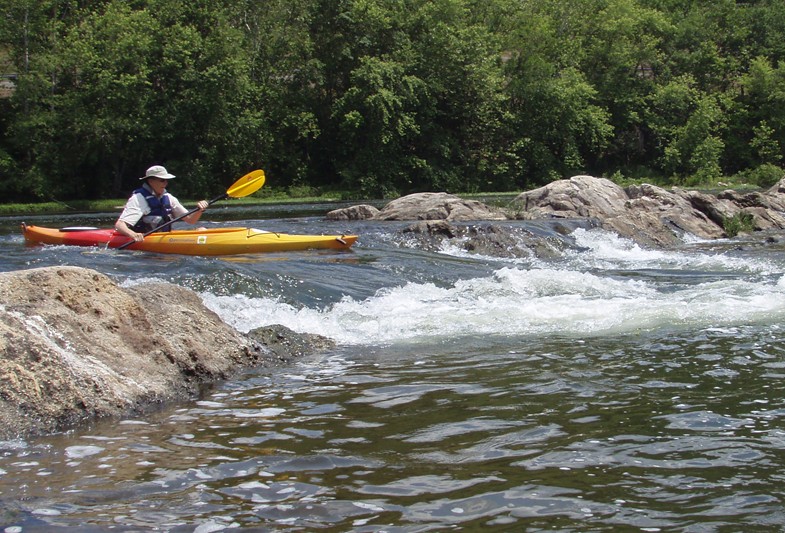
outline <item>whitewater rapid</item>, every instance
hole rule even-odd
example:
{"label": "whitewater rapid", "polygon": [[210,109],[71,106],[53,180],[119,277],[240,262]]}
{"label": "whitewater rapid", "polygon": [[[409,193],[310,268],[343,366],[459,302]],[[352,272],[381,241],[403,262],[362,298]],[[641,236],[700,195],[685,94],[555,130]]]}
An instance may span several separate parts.
{"label": "whitewater rapid", "polygon": [[[721,328],[744,324],[779,324],[785,317],[785,281],[780,264],[770,258],[736,256],[687,247],[672,251],[644,249],[632,242],[604,231],[576,229],[573,236],[577,245],[557,261],[509,259],[487,276],[460,279],[443,287],[435,282],[402,281],[399,285],[381,288],[371,297],[359,299],[347,296],[327,306],[297,305],[277,297],[250,297],[242,294],[216,295],[210,292],[201,293],[206,305],[243,333],[266,325],[281,324],[297,332],[324,335],[346,345],[386,345],[404,342],[436,342],[441,339],[483,336],[506,337],[555,334],[573,336],[628,334],[664,328]],[[442,255],[465,258],[469,255],[455,247],[444,247]],[[472,257],[472,261],[500,263],[499,258]]]}

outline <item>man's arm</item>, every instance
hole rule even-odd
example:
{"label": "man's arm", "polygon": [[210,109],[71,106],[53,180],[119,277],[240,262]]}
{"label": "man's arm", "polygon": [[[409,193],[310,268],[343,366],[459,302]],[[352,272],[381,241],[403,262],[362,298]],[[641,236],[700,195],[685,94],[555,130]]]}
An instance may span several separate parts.
{"label": "man's arm", "polygon": [[142,241],[144,237],[143,234],[135,232],[124,220],[118,219],[115,224],[115,230],[120,233],[132,239],[136,242]]}
{"label": "man's arm", "polygon": [[198,212],[196,211],[190,215],[183,218],[184,221],[190,224],[195,224],[200,218],[204,211],[209,205],[207,201],[203,200],[197,203]]}
{"label": "man's arm", "polygon": [[138,243],[144,238],[143,234],[135,232],[132,228],[141,218],[145,214],[138,198],[142,195],[133,194],[128,200],[124,208],[115,224],[115,230],[120,233],[132,239]]}

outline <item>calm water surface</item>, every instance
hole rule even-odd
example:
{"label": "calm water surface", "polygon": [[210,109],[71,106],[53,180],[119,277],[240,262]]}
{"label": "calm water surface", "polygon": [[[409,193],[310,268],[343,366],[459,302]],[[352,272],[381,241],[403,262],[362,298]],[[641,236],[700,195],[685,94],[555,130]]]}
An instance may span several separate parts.
{"label": "calm water surface", "polygon": [[[785,526],[785,346],[782,325],[785,314],[785,256],[781,238],[692,243],[667,251],[645,250],[607,233],[578,228],[565,238],[541,225],[535,231],[567,244],[555,260],[505,259],[469,255],[453,242],[436,253],[424,251],[400,233],[400,223],[325,223],[320,216],[291,216],[235,210],[215,225],[242,225],[295,233],[352,232],[361,236],[352,252],[311,252],[218,258],[196,258],[60,247],[25,247],[13,218],[0,220],[0,271],[55,265],[87,265],[127,284],[163,278],[197,291],[210,307],[241,332],[272,323],[336,339],[336,350],[302,359],[285,368],[255,370],[208,390],[203,396],[141,418],[102,422],[61,435],[0,443],[0,528],[10,532],[74,529],[85,531],[406,531],[781,531]],[[110,224],[113,214],[27,221],[55,226]],[[510,223],[511,232],[533,228],[525,223]]]}

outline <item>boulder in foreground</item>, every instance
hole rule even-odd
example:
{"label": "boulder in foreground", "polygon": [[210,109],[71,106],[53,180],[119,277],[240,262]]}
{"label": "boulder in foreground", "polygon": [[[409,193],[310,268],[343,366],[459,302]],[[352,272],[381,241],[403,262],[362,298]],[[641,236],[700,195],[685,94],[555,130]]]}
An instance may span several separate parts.
{"label": "boulder in foreground", "polygon": [[225,379],[242,369],[282,360],[282,349],[273,350],[230,327],[204,306],[199,296],[190,290],[167,283],[147,283],[123,289],[102,273],[78,267],[48,267],[0,274],[0,435],[2,439],[60,431],[92,419],[141,413],[166,403],[190,398],[206,384]]}

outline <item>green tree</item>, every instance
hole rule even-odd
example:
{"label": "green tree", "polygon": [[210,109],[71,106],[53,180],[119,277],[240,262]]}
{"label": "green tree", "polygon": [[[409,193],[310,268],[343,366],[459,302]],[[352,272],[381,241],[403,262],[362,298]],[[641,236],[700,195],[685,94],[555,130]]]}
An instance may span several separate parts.
{"label": "green tree", "polygon": [[783,158],[782,147],[779,142],[775,139],[775,130],[769,126],[767,120],[762,120],[758,125],[752,128],[753,136],[750,142],[750,146],[759,160],[760,164],[779,164]]}
{"label": "green tree", "polygon": [[[333,1],[317,2],[325,10],[312,31],[316,43],[327,42],[329,46],[317,46],[316,51],[322,74],[312,85],[320,133],[318,154],[325,158],[317,166],[340,176],[344,185],[364,194],[390,194],[416,190],[449,190],[488,189],[501,174],[497,148],[490,143],[503,125],[504,114],[498,51],[484,26],[473,22],[463,0],[402,0],[395,2],[376,0],[357,0],[353,2]],[[338,17],[327,38],[322,33],[327,15]]]}
{"label": "green tree", "polygon": [[747,119],[744,124],[751,132],[765,122],[771,130],[769,136],[781,146],[785,146],[785,62],[774,68],[769,59],[762,57],[758,57],[751,61],[748,73],[741,77],[740,82],[743,92],[740,100],[743,105],[743,117]]}
{"label": "green tree", "polygon": [[437,188],[447,190],[496,190],[512,188],[517,180],[519,168],[509,142],[511,118],[508,95],[505,91],[507,81],[504,76],[500,40],[490,32],[485,24],[475,19],[464,2],[444,2],[441,11],[434,10],[434,4],[427,3],[417,20],[420,27],[428,25],[431,29],[427,39],[418,40],[419,63],[418,70],[427,83],[434,97],[428,110],[424,113],[423,128],[424,138],[434,140],[422,157],[430,161],[434,169],[433,182]]}
{"label": "green tree", "polygon": [[709,94],[699,89],[694,79],[689,76],[682,76],[663,86],[653,96],[650,110],[649,123],[654,133],[661,151],[659,162],[663,171],[683,183],[703,183],[718,179],[722,176],[721,164],[725,148],[724,135],[727,124],[726,112],[731,106],[730,100],[724,94]]}
{"label": "green tree", "polygon": [[723,174],[766,170],[758,174],[774,175],[784,156],[785,6],[782,1],[684,0],[220,0],[105,0],[89,2],[78,0],[8,0],[0,6],[0,57],[19,74],[16,94],[0,104],[0,189],[7,198],[105,196],[128,192],[146,166],[158,161],[186,178],[177,185],[180,194],[199,194],[216,189],[252,167],[264,167],[275,185],[341,186],[361,195],[392,195],[418,190],[497,190],[529,187],[574,173],[657,172],[679,182],[715,179]]}
{"label": "green tree", "polygon": [[595,104],[609,113],[608,121],[613,127],[613,138],[607,149],[592,160],[597,171],[622,166],[630,167],[644,164],[651,156],[647,127],[644,120],[648,98],[663,75],[665,59],[662,44],[672,36],[674,29],[669,20],[659,11],[642,6],[637,0],[612,0],[605,2],[588,2],[588,7],[593,10],[576,22],[580,27],[581,50],[575,55],[579,60],[578,67],[584,75],[588,84],[596,91]]}
{"label": "green tree", "polygon": [[57,83],[57,72],[51,52],[59,47],[61,31],[79,18],[78,2],[72,1],[49,1],[9,0],[0,4],[0,52],[6,71],[16,75],[16,90],[12,98],[1,103],[3,116],[0,122],[0,140],[3,144],[4,162],[0,171],[2,192],[11,199],[50,198],[51,193],[46,186],[47,175],[35,167],[36,149],[42,141],[38,125],[42,122],[38,112],[39,106],[47,106],[53,84]]}
{"label": "green tree", "polygon": [[263,2],[251,0],[237,0],[230,11],[234,27],[241,28],[245,36],[245,47],[254,97],[251,105],[258,123],[248,128],[255,133],[248,141],[250,153],[263,155],[263,159],[257,163],[266,169],[271,182],[278,186],[305,185],[317,182],[322,169],[312,170],[315,165],[314,151],[317,140],[321,135],[321,126],[317,118],[319,107],[312,88],[318,85],[322,75],[322,67],[315,57],[311,27],[314,15],[314,0],[270,0]]}
{"label": "green tree", "polygon": [[387,196],[398,194],[399,190],[412,190],[412,179],[420,168],[427,167],[427,162],[416,157],[409,148],[420,137],[420,128],[416,115],[419,100],[425,96],[425,88],[422,80],[407,74],[401,64],[367,56],[353,73],[352,85],[335,105],[336,119],[340,125],[340,154],[344,160],[340,171],[345,183],[358,187],[362,194]]}
{"label": "green tree", "polygon": [[[106,11],[89,13],[85,20],[65,33],[61,50],[56,50],[53,60],[58,62],[58,83],[54,86],[49,108],[40,109],[44,142],[35,162],[59,183],[69,183],[72,188],[61,192],[70,196],[89,196],[117,193],[123,189],[122,177],[140,163],[143,152],[148,151],[159,133],[151,113],[154,107],[153,72],[156,53],[161,45],[155,34],[161,29],[152,13],[144,10],[134,11],[123,2],[109,4]],[[70,180],[55,169],[65,172],[79,172],[81,180]]]}
{"label": "green tree", "polygon": [[581,44],[581,17],[586,16],[592,6],[587,2],[572,3],[560,0],[543,3],[524,3],[510,23],[515,31],[510,33],[506,43],[505,73],[509,80],[507,91],[509,95],[514,151],[518,165],[517,186],[524,187],[541,184],[578,172],[586,172],[597,169],[589,167],[607,147],[613,133],[610,114],[599,102],[601,96],[579,67],[586,50]]}
{"label": "green tree", "polygon": [[749,57],[764,56],[775,62],[785,59],[785,10],[785,3],[778,0],[759,0],[754,3],[749,3],[746,7],[745,12],[747,19],[747,25],[750,29],[750,38],[756,44],[756,48],[750,52]]}
{"label": "green tree", "polygon": [[149,115],[153,138],[147,153],[141,153],[144,168],[150,160],[168,161],[189,179],[180,190],[203,194],[208,191],[220,190],[233,179],[264,160],[266,144],[259,142],[259,131],[265,129],[266,118],[256,101],[256,94],[249,75],[250,68],[243,34],[231,24],[227,11],[233,4],[229,2],[182,2],[175,0],[154,0],[142,11],[153,15],[158,45],[146,59],[150,69],[147,81],[149,89],[144,111]]}

